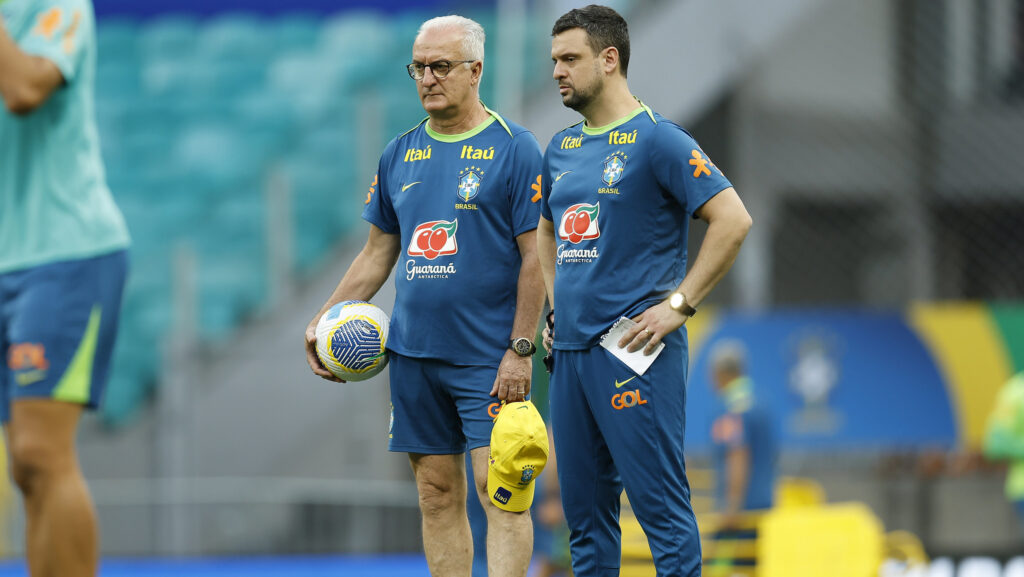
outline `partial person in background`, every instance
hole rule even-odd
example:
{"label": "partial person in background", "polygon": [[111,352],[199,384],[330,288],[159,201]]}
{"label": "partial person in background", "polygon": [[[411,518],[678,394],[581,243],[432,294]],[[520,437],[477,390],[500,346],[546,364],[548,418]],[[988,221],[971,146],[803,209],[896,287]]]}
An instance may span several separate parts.
{"label": "partial person in background", "polygon": [[[562,507],[561,492],[557,475],[557,463],[553,441],[552,439],[545,473],[538,482],[539,494],[536,499],[535,514],[538,527],[537,533],[539,541],[536,546],[536,571],[532,577],[572,577],[569,531]],[[549,426],[548,437],[553,438]]]}
{"label": "partial person in background", "polygon": [[1005,488],[1007,498],[1013,505],[1020,520],[1020,526],[1024,532],[1024,372],[1015,375],[1005,384],[998,394],[995,406],[988,420],[984,446],[985,455],[988,459],[1009,461],[1009,466]]}
{"label": "partial person in background", "polygon": [[[711,380],[722,402],[722,412],[713,422],[711,436],[714,447],[713,459],[715,476],[714,496],[719,520],[713,538],[717,540],[753,540],[757,538],[756,514],[772,507],[776,479],[777,445],[775,430],[770,412],[755,391],[754,383],[747,374],[747,357],[745,345],[735,340],[721,340],[710,351]],[[708,573],[713,576],[717,567],[756,566],[756,558],[737,556],[723,548],[715,551]]]}
{"label": "partial person in background", "polygon": [[[624,487],[647,537],[659,577],[700,576],[701,568],[700,542],[683,458],[688,347],[684,324],[733,263],[752,221],[733,186],[686,131],[633,97],[626,78],[631,50],[627,23],[615,10],[594,4],[563,14],[553,25],[551,57],[562,103],[580,113],[584,120],[560,132],[550,141],[544,158],[538,252],[554,314],[551,390],[551,417],[563,506],[570,532],[573,571],[577,577],[616,575],[621,564],[620,495]],[[687,272],[686,242],[690,218],[703,219],[709,224],[695,265]],[[624,347],[657,358],[639,375],[611,352]],[[636,323],[607,349],[599,343],[621,316]]]}
{"label": "partial person in background", "polygon": [[544,290],[536,250],[541,150],[532,134],[485,107],[478,97],[484,58],[484,31],[477,22],[458,16],[444,16],[424,22],[415,40],[408,69],[428,118],[386,146],[362,216],[371,224],[368,241],[306,331],[307,360],[315,374],[337,381],[320,363],[315,352],[315,328],[321,315],[339,301],[372,299],[401,257],[389,337],[392,420],[389,450],[408,453],[419,492],[424,547],[430,571],[436,577],[469,577],[474,550],[466,510],[467,486],[464,452],[470,451],[476,492],[488,518],[487,555],[490,577],[525,577],[532,555],[532,524],[529,512],[504,505],[486,490],[491,429],[502,401],[522,401],[530,394],[534,335],[543,303]]}
{"label": "partial person in background", "polygon": [[27,561],[32,577],[76,577],[96,574],[98,559],[98,528],[92,500],[78,463],[75,445],[76,430],[83,408],[96,409],[107,379],[127,271],[128,231],[105,181],[94,114],[96,52],[94,12],[90,0],[5,0],[0,5],[0,93],[6,108],[0,112],[0,360],[0,415],[4,423],[12,475],[25,500]]}

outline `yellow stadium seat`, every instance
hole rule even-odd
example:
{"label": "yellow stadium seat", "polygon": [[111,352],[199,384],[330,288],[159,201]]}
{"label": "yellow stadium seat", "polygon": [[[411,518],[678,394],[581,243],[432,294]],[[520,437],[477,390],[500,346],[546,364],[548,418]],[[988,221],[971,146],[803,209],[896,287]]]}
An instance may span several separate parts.
{"label": "yellow stadium seat", "polygon": [[858,502],[818,507],[782,508],[769,512],[761,522],[758,544],[759,577],[819,577],[826,574],[832,577],[874,577],[883,559],[885,541],[881,523],[868,507]]}
{"label": "yellow stadium seat", "polygon": [[923,544],[917,536],[907,531],[892,531],[885,536],[886,552],[886,558],[896,560],[908,566],[927,566],[930,560],[924,549]]}
{"label": "yellow stadium seat", "polygon": [[825,504],[826,496],[823,487],[814,480],[802,478],[784,477],[778,481],[775,491],[775,507],[782,508]]}

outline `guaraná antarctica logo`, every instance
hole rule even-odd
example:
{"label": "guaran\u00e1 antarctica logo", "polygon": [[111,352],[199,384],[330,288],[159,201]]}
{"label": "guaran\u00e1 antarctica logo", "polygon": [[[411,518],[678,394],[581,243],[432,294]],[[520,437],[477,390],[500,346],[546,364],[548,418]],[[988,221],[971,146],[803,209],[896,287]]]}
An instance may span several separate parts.
{"label": "guaran\u00e1 antarctica logo", "polygon": [[[450,222],[442,220],[428,221],[417,226],[414,231],[407,250],[408,257],[422,257],[428,260],[433,260],[441,256],[454,255],[459,251],[455,235],[458,227],[458,219]],[[415,260],[409,259],[406,266],[407,280],[412,280],[418,276],[422,278],[445,278],[457,272],[453,261],[445,265],[417,265]]]}

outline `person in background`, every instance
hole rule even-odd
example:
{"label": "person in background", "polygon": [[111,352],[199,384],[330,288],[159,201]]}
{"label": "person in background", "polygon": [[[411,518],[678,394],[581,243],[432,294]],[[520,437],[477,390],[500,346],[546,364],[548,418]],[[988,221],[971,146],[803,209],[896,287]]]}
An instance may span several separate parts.
{"label": "person in background", "polygon": [[127,273],[129,233],[106,183],[94,113],[96,50],[94,10],[90,0],[0,0],[0,94],[5,108],[0,111],[0,360],[0,417],[3,421],[12,475],[25,500],[27,561],[32,577],[77,577],[97,574],[99,530],[92,500],[78,461],[74,440],[82,409],[97,409],[107,380]]}
{"label": "person in background", "polygon": [[[745,345],[735,340],[721,340],[710,351],[711,381],[722,403],[722,413],[713,421],[711,438],[714,445],[713,457],[715,486],[714,496],[719,520],[712,539],[719,540],[754,540],[757,536],[757,513],[771,508],[776,481],[777,441],[770,411],[756,394],[754,384],[747,373],[747,357]],[[727,547],[715,551],[708,572],[712,576],[719,567],[756,566],[756,559],[732,554]]]}
{"label": "person in background", "polygon": [[1002,388],[997,397],[995,406],[988,420],[984,444],[984,454],[988,459],[1009,461],[1009,466],[1005,488],[1007,498],[1013,505],[1019,518],[1022,531],[1024,531],[1024,371],[1012,377]]}

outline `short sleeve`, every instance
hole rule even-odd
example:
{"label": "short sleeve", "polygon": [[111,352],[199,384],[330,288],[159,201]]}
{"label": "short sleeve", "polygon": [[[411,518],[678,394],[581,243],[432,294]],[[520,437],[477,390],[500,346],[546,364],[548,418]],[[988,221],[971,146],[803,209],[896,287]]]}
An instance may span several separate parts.
{"label": "short sleeve", "polygon": [[549,203],[552,179],[550,172],[549,155],[549,151],[544,154],[541,167],[541,180],[540,184],[541,191],[540,210],[541,214],[547,221],[552,221],[552,215]]}
{"label": "short sleeve", "polygon": [[87,28],[91,25],[91,10],[84,0],[50,0],[41,3],[28,32],[19,42],[19,48],[27,53],[44,58],[54,63],[60,71],[66,83],[74,82],[83,60],[86,44],[93,35]]}
{"label": "short sleeve", "polygon": [[542,182],[541,169],[542,157],[539,145],[532,133],[525,131],[515,136],[512,150],[511,169],[509,177],[509,195],[514,236],[536,229],[539,221],[539,209],[542,196],[541,190]]}
{"label": "short sleeve", "polygon": [[746,437],[745,430],[747,428],[742,414],[736,413],[726,413],[715,420],[712,429],[712,439],[716,444],[731,448],[744,446],[746,443]]}
{"label": "short sleeve", "polygon": [[652,149],[652,167],[659,184],[673,195],[691,216],[705,203],[718,193],[732,186],[730,182],[699,146],[693,137],[683,129],[671,122],[662,120],[655,128]]}
{"label": "short sleeve", "polygon": [[388,186],[388,171],[394,147],[394,141],[382,155],[379,162],[378,169],[368,190],[362,215],[363,219],[379,228],[387,234],[399,234],[400,226],[390,196],[390,190]]}

